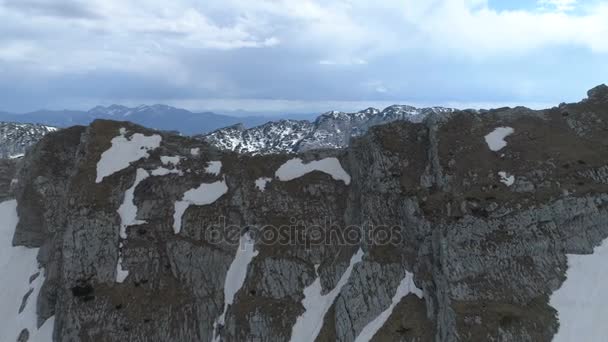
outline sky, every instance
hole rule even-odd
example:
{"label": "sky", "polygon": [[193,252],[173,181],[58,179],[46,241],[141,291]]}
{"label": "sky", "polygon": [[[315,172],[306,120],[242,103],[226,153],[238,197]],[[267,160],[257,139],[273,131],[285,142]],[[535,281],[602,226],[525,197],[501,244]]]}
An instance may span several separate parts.
{"label": "sky", "polygon": [[97,105],[121,104],[130,105],[163,103],[188,109],[221,111],[240,110],[299,113],[335,110],[359,110],[370,106],[383,107],[393,104],[440,105],[462,108],[484,108],[519,104],[537,108],[584,99],[587,90],[608,80],[608,1],[584,0],[255,0],[0,0],[0,111],[23,112],[41,109],[87,109]]}

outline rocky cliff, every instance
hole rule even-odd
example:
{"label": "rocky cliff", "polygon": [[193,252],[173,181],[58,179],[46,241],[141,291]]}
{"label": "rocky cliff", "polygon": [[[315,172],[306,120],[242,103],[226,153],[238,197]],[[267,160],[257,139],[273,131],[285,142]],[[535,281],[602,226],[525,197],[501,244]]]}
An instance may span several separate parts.
{"label": "rocky cliff", "polygon": [[[578,278],[569,276],[571,254],[591,255],[608,235],[608,86],[591,89],[587,100],[539,111],[521,108],[433,113],[420,122],[399,122],[373,127],[346,149],[309,151],[298,155],[249,156],[220,151],[199,140],[153,131],[125,122],[97,121],[88,127],[74,127],[46,135],[20,163],[17,179],[13,185],[19,218],[12,244],[37,249],[43,283],[35,292],[38,326],[52,321],[53,341],[548,341],[580,330],[576,310],[595,310],[606,302],[592,297],[589,306],[579,306],[573,296],[556,296]],[[35,336],[32,328],[15,331],[14,340]],[[34,301],[24,286],[25,308]]]}

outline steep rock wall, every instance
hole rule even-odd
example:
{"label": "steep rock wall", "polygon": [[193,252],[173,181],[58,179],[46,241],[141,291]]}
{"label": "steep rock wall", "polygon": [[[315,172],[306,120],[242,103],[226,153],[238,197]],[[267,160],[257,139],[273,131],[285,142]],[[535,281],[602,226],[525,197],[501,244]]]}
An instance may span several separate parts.
{"label": "steep rock wall", "polygon": [[[375,127],[345,150],[311,151],[297,156],[303,164],[336,158],[348,179],[329,170],[311,172],[284,182],[275,172],[295,156],[245,156],[221,152],[200,141],[147,129],[125,122],[97,121],[88,127],[76,127],[47,135],[23,160],[15,187],[20,220],[13,243],[40,248],[39,259],[45,269],[45,282],[38,298],[39,323],[54,315],[56,341],[207,341],[216,338],[226,341],[267,341],[298,340],[297,322],[307,310],[317,310],[309,327],[317,341],[353,341],[390,307],[390,311],[372,339],[404,341],[508,340],[549,341],[558,330],[557,312],[549,304],[550,295],[562,285],[568,267],[566,254],[590,254],[608,235],[608,134],[608,91],[605,86],[593,89],[585,101],[536,112],[523,108],[455,112],[431,116],[421,123],[399,122]],[[121,138],[124,144],[134,143],[136,134],[162,137],[158,147],[97,182],[100,158]],[[234,259],[243,233],[255,240],[255,255],[242,264]],[[488,143],[487,136],[501,126],[511,129],[499,150]],[[410,273],[413,284],[401,298],[395,295]],[[240,274],[243,284],[226,283],[226,274]],[[227,288],[237,286],[230,305],[225,305]],[[337,232],[338,238],[322,242],[319,236]],[[176,227],[176,208],[184,205],[180,224]],[[125,225],[125,210],[132,218],[135,224]],[[208,197],[212,189],[221,189],[211,201]]]}

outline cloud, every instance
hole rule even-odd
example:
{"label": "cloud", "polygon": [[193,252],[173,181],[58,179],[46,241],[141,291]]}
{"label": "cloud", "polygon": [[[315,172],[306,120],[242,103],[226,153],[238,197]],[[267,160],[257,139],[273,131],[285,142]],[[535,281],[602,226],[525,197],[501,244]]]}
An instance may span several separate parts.
{"label": "cloud", "polygon": [[[497,11],[491,9],[486,5],[474,9],[463,1],[441,1],[437,6],[423,5],[410,3],[409,10],[406,15],[406,20],[417,28],[420,35],[428,44],[432,44],[434,48],[474,58],[514,56],[523,55],[535,50],[556,47],[575,46],[601,52],[608,52],[608,40],[602,38],[608,35],[608,4],[598,4],[590,11],[581,15],[567,14],[560,10],[539,12],[519,10],[513,11]],[[566,2],[561,2],[563,10]]]}
{"label": "cloud", "polygon": [[570,11],[575,9],[577,4],[578,0],[539,0],[538,2],[542,9],[550,9],[548,10],[554,9],[561,12],[562,11]]}
{"label": "cloud", "polygon": [[[547,7],[544,11],[526,10],[496,11],[483,0],[437,0],[432,2],[413,0],[388,0],[372,4],[362,0],[297,0],[207,0],[204,6],[192,0],[172,1],[144,0],[92,0],[84,2],[73,0],[5,0],[0,6],[0,17],[8,30],[35,32],[40,36],[16,42],[10,37],[0,37],[0,48],[10,49],[16,46],[48,64],[48,55],[58,55],[53,59],[72,68],[110,65],[120,68],[139,67],[130,62],[134,55],[138,60],[161,59],[173,59],[184,50],[221,50],[278,47],[305,54],[314,54],[319,65],[365,65],[379,57],[394,54],[405,54],[411,51],[429,50],[436,54],[448,54],[458,58],[475,58],[520,56],[535,50],[553,47],[573,46],[608,53],[608,20],[608,5],[599,3],[582,14],[564,13],[576,4],[576,0],[539,0],[539,5]],[[46,29],[63,38],[61,42],[45,34]],[[71,54],[76,54],[80,63],[73,63]],[[29,14],[27,19],[14,12]],[[13,59],[18,55],[11,53]]]}
{"label": "cloud", "polygon": [[99,15],[90,9],[85,3],[74,0],[51,1],[47,0],[4,0],[4,7],[29,15],[37,15],[63,18],[82,19],[92,19],[99,18]]}
{"label": "cloud", "polygon": [[317,62],[321,65],[341,65],[345,66],[354,65],[364,65],[368,64],[366,60],[358,58],[353,58],[349,59],[337,60],[332,60],[324,59]]}
{"label": "cloud", "polygon": [[388,0],[372,2],[365,0],[174,0],[0,0],[0,70],[3,76],[0,80],[0,104],[11,103],[13,107],[57,105],[57,101],[90,103],[136,99],[143,102],[186,101],[229,99],[225,103],[237,103],[239,99],[294,101],[329,103],[333,101],[361,101],[464,102],[551,101],[565,97],[575,98],[608,74],[605,58],[608,53],[608,4],[601,2],[585,3],[573,0],[538,0],[529,8],[506,10],[495,9],[488,0]]}

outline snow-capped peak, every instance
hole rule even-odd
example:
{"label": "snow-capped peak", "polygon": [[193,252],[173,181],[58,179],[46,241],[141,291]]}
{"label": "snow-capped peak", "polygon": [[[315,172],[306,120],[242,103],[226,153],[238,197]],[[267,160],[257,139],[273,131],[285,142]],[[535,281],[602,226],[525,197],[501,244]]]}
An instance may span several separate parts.
{"label": "snow-capped peak", "polygon": [[23,155],[29,147],[37,142],[45,135],[58,129],[54,127],[37,124],[30,124],[7,122],[0,122],[0,158],[17,158]]}
{"label": "snow-capped peak", "polygon": [[200,138],[222,149],[243,153],[260,154],[283,153],[295,153],[313,149],[336,148],[342,148],[348,145],[352,137],[362,135],[372,126],[399,120],[406,120],[419,123],[423,118],[432,113],[441,113],[454,110],[440,107],[426,108],[418,108],[406,105],[393,105],[381,111],[371,107],[361,111],[352,113],[337,111],[331,111],[321,114],[314,122],[290,120],[282,120],[268,123],[248,129],[242,126],[231,126],[211,133]]}

